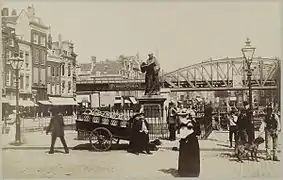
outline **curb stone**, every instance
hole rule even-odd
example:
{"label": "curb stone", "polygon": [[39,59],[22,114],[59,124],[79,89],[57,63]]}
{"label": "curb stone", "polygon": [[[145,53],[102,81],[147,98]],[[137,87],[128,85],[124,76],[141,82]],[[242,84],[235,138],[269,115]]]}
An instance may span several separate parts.
{"label": "curb stone", "polygon": [[[18,147],[3,147],[2,150],[47,150],[45,149],[49,150],[50,147],[44,146],[36,146],[38,147],[32,146],[20,146],[22,147],[16,146]],[[200,151],[204,151],[205,152],[209,151],[224,152],[234,152],[234,149],[215,148],[200,148]],[[173,147],[159,147],[159,149],[170,150],[172,150]],[[266,151],[262,149],[257,152],[262,153]],[[54,149],[64,149],[64,147],[57,147]],[[74,149],[74,147],[69,147],[69,149]],[[278,152],[280,153],[281,151],[279,150]]]}

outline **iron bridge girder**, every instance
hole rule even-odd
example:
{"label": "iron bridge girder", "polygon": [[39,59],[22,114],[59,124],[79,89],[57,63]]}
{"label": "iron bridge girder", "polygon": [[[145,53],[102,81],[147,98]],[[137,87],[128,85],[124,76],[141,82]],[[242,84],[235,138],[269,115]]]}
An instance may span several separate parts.
{"label": "iron bridge girder", "polygon": [[[248,86],[247,75],[247,67],[244,59],[240,57],[241,58],[226,58],[215,60],[211,60],[189,66],[164,74],[163,78],[163,83],[164,87],[170,88],[174,91],[178,90],[185,91],[181,89],[186,89],[187,91],[204,89],[209,90],[222,88],[231,89],[231,88],[244,89]],[[280,80],[278,74],[280,71],[280,66],[281,60],[274,58],[270,58],[254,57],[251,67],[253,71],[252,76],[252,86],[258,89],[267,89],[265,87],[272,87],[271,89],[277,88]]]}

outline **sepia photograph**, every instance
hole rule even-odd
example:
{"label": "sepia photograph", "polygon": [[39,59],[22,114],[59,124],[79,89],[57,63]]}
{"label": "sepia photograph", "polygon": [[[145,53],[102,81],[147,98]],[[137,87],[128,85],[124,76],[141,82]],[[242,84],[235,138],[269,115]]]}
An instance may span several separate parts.
{"label": "sepia photograph", "polygon": [[0,97],[1,165],[0,176],[4,179],[82,179],[174,179],[178,178],[225,179],[259,178],[264,179],[281,179],[281,69],[282,47],[282,4],[278,1],[184,1],[162,0],[151,1],[141,0],[130,1],[120,0],[3,0],[1,4],[0,77]]}

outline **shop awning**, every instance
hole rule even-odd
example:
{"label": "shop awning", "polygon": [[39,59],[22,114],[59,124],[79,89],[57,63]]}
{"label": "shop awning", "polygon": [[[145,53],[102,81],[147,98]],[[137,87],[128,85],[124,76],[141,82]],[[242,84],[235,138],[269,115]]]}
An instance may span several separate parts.
{"label": "shop awning", "polygon": [[44,100],[46,101],[38,101],[39,104],[46,105],[52,105],[50,101]]}
{"label": "shop awning", "polygon": [[133,104],[137,104],[138,103],[134,97],[129,97],[129,98]]}
{"label": "shop awning", "polygon": [[128,104],[132,103],[128,100],[126,99],[125,98],[124,103]]}
{"label": "shop awning", "polygon": [[73,105],[77,105],[77,103],[73,98],[69,98],[53,97],[49,97],[49,99],[52,105],[57,106]]}
{"label": "shop awning", "polygon": [[[33,102],[29,100],[19,100],[19,106],[28,107],[30,107],[39,106],[37,105]],[[9,103],[11,106],[16,106],[16,100],[10,100]]]}
{"label": "shop awning", "polygon": [[77,103],[88,102],[90,102],[90,95],[77,95],[76,98]]}

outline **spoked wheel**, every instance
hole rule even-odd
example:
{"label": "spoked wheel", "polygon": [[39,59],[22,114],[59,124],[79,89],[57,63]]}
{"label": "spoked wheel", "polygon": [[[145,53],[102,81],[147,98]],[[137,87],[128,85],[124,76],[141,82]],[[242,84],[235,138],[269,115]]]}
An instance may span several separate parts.
{"label": "spoked wheel", "polygon": [[105,151],[109,150],[112,144],[112,135],[110,131],[107,128],[101,127],[94,129],[91,133],[89,137],[90,143],[91,144],[93,149],[97,151]]}

